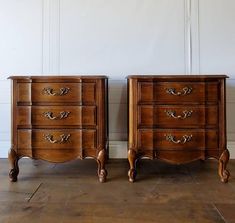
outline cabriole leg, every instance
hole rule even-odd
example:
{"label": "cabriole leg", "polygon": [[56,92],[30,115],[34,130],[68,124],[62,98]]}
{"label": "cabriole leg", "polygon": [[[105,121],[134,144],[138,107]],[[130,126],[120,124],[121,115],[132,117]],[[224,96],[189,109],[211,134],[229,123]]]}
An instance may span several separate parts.
{"label": "cabriole leg", "polygon": [[227,183],[230,175],[229,171],[226,169],[229,159],[230,155],[228,150],[226,148],[222,153],[219,159],[219,167],[218,172],[222,182],[225,183]]}
{"label": "cabriole leg", "polygon": [[97,159],[98,167],[98,173],[99,181],[102,183],[106,181],[107,173],[106,168],[105,170],[105,166],[106,154],[104,149],[103,149],[99,151]]}
{"label": "cabriole leg", "polygon": [[129,149],[128,152],[128,159],[130,167],[129,171],[128,172],[129,180],[130,182],[134,182],[136,177],[136,164],[135,166],[136,160],[136,154],[135,150],[131,149]]}
{"label": "cabriole leg", "polygon": [[19,171],[18,162],[19,158],[17,154],[14,149],[11,148],[9,152],[8,157],[11,167],[9,174],[10,179],[12,182],[16,182],[17,180],[17,175],[18,177]]}

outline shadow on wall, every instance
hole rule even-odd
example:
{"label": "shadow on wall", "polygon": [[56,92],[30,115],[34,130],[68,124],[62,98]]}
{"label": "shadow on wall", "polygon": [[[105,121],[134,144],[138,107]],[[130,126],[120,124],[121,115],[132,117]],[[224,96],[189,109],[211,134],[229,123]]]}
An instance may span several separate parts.
{"label": "shadow on wall", "polygon": [[127,82],[124,78],[124,80],[109,80],[109,137],[110,141],[127,141]]}
{"label": "shadow on wall", "polygon": [[230,78],[231,79],[227,79],[226,87],[227,91],[226,93],[227,97],[227,109],[226,107],[227,115],[227,137],[228,141],[233,141],[235,142],[235,106],[235,77],[234,79]]}

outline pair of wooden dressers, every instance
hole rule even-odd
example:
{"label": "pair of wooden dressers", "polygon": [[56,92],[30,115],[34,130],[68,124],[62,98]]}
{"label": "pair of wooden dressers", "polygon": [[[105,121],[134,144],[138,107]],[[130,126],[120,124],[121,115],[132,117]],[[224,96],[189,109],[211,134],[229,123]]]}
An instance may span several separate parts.
{"label": "pair of wooden dressers", "polygon": [[[128,139],[128,157],[130,168],[128,173],[129,181],[134,182],[136,177],[136,163],[140,158],[145,157],[152,159],[160,159],[175,164],[181,164],[198,160],[204,160],[211,157],[219,160],[218,172],[222,182],[227,182],[230,174],[226,168],[229,158],[229,152],[226,145],[226,97],[225,93],[226,87],[225,81],[228,76],[222,75],[133,75],[128,77]],[[41,159],[53,162],[63,162],[75,159],[82,159],[88,157],[94,158],[98,164],[98,172],[99,182],[105,182],[107,174],[105,167],[105,162],[108,156],[108,82],[106,76],[45,76],[19,77],[15,76],[10,78],[12,82],[12,146],[9,153],[9,159],[12,167],[9,174],[12,181],[16,181],[19,172],[18,161],[22,156],[30,157],[34,159]]]}

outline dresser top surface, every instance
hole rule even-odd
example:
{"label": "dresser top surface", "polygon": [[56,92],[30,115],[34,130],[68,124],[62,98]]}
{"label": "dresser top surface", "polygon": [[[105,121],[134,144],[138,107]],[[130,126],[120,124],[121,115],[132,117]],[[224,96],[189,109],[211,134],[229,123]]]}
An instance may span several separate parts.
{"label": "dresser top surface", "polygon": [[159,81],[164,80],[168,81],[175,80],[186,80],[191,81],[196,80],[196,81],[200,80],[205,81],[203,80],[218,79],[230,78],[226,75],[218,74],[214,74],[212,75],[131,75],[127,76],[127,79],[131,79],[146,80],[157,80]]}
{"label": "dresser top surface", "polygon": [[66,79],[67,80],[84,79],[107,79],[108,77],[104,75],[67,75],[69,76],[63,75],[37,75],[33,76],[12,76],[8,77],[8,79],[17,80],[23,79],[32,80],[57,80],[55,79],[60,80]]}

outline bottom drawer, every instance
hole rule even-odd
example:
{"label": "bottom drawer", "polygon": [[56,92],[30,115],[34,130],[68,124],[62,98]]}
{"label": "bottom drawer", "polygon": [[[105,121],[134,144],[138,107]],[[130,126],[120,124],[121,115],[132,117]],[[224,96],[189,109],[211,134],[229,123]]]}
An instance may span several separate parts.
{"label": "bottom drawer", "polygon": [[48,149],[29,149],[23,150],[21,149],[17,151],[18,156],[23,157],[30,157],[34,159],[40,159],[45,160],[51,162],[56,162],[61,163],[59,162],[64,162],[76,159],[82,159],[86,157],[93,157],[93,158],[97,157],[97,151],[93,149],[88,149],[84,150],[77,148],[73,148],[71,149],[63,149],[65,150],[57,149],[52,149],[54,150]]}
{"label": "bottom drawer", "polygon": [[205,158],[205,152],[203,151],[198,150],[186,151],[163,151],[159,150],[161,151],[156,151],[155,158],[163,160],[169,162],[169,163],[178,164],[188,163],[193,161],[201,159],[204,160]]}
{"label": "bottom drawer", "polygon": [[49,149],[51,150],[55,149],[59,150],[60,149],[96,149],[96,130],[79,130],[69,129],[49,130],[51,129],[45,130],[39,130],[41,129],[33,130],[26,130],[20,129],[17,134],[18,150],[37,149]]}
{"label": "bottom drawer", "polygon": [[218,134],[217,130],[188,130],[184,129],[180,130],[170,129],[169,130],[165,129],[161,130],[161,129],[154,130],[150,129],[150,130],[144,129],[146,130],[138,130],[138,149],[141,150],[195,150],[214,149],[218,149]]}

